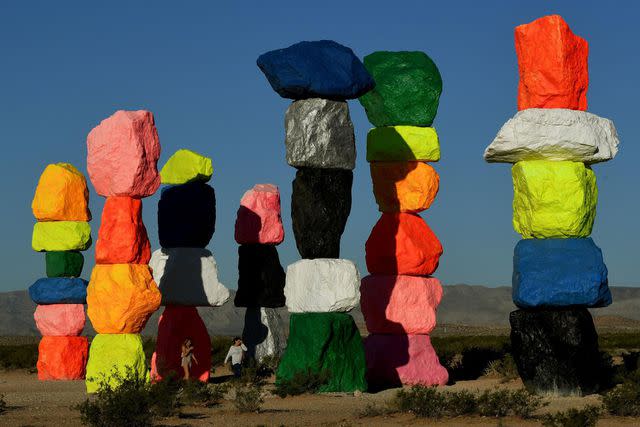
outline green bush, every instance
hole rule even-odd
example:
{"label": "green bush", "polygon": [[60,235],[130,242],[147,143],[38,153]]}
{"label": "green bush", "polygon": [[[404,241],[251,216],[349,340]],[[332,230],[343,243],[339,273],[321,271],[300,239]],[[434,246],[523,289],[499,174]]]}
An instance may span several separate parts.
{"label": "green bush", "polygon": [[536,410],[546,405],[542,398],[523,389],[516,390],[512,391],[504,389],[492,390],[494,391],[487,390],[478,396],[478,411],[481,416],[503,417],[509,415],[516,416],[522,418],[530,418]]}
{"label": "green bush", "polygon": [[620,416],[640,416],[640,384],[633,381],[626,381],[603,395],[602,400],[605,408],[610,414]]}
{"label": "green bush", "polygon": [[238,383],[235,388],[235,394],[234,405],[240,413],[259,412],[264,401],[262,394],[262,386],[251,384],[242,384]]}
{"label": "green bush", "polygon": [[474,413],[477,411],[478,403],[476,397],[472,392],[465,390],[453,392],[445,392],[446,398],[447,398],[446,405],[447,412],[449,416],[456,416],[469,415]]}
{"label": "green bush", "polygon": [[20,344],[16,345],[4,345],[0,346],[0,367],[7,369],[35,369],[38,357],[38,344]]}
{"label": "green bush", "polygon": [[511,354],[506,354],[500,359],[494,360],[490,362],[485,370],[485,375],[496,378],[501,378],[501,382],[507,382],[511,380],[515,379],[519,376],[515,362]]}
{"label": "green bush", "polygon": [[395,409],[396,411],[410,413],[422,418],[432,418],[434,419],[442,417],[446,412],[446,395],[437,391],[435,387],[414,386],[409,390],[402,389],[398,391],[395,397],[391,402],[390,407]]}
{"label": "green bush", "polygon": [[289,396],[294,396],[309,393],[316,393],[322,385],[326,384],[331,377],[331,373],[327,370],[316,372],[309,368],[305,371],[296,372],[289,380],[281,380],[276,383],[275,394],[282,398]]}
{"label": "green bush", "polygon": [[4,394],[0,394],[0,414],[2,414],[7,411],[8,407],[7,403],[6,403]]}
{"label": "green bush", "polygon": [[542,425],[545,427],[595,427],[598,419],[601,413],[601,408],[596,406],[590,405],[580,410],[573,408],[566,411],[553,414],[547,414],[541,417]]}
{"label": "green bush", "polygon": [[182,388],[179,394],[180,402],[187,405],[211,407],[219,405],[229,388],[229,384],[209,384],[198,381],[187,381],[183,383]]}

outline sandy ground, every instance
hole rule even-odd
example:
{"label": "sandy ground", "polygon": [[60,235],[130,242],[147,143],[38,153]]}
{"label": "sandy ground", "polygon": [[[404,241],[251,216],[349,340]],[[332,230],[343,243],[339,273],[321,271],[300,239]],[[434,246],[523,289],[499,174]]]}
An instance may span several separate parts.
{"label": "sandy ground", "polygon": [[[369,418],[359,418],[358,414],[369,404],[382,406],[395,395],[396,390],[388,390],[374,394],[364,393],[355,396],[351,394],[308,395],[283,399],[273,396],[266,396],[262,412],[257,414],[239,414],[229,400],[215,408],[187,407],[182,410],[184,416],[160,420],[159,424],[165,426],[203,426],[207,425],[238,426],[340,426],[381,425],[412,426],[423,425],[446,426],[539,426],[540,422],[506,418],[500,420],[480,417],[468,418],[459,418],[437,421],[418,419],[410,415],[398,415]],[[35,374],[22,371],[0,371],[0,393],[4,394],[10,408],[0,419],[0,426],[81,426],[78,412],[71,407],[86,399],[84,382],[39,382]],[[584,397],[549,397],[550,404],[540,412],[553,412],[600,402],[596,395]],[[481,379],[473,381],[459,382],[446,389],[457,390],[461,389],[480,390],[497,387],[520,388],[521,384],[518,379],[504,385],[493,379]],[[597,426],[640,426],[640,419],[602,418]],[[218,371],[219,376],[227,373]]]}

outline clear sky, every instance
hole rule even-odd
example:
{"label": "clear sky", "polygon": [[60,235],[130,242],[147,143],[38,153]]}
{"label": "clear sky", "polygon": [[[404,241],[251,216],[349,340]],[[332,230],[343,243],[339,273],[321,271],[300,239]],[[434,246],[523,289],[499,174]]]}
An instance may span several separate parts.
{"label": "clear sky", "polygon": [[[463,283],[494,286],[510,284],[512,249],[519,237],[511,227],[512,188],[509,164],[485,164],[481,155],[502,124],[516,112],[517,65],[513,41],[513,27],[551,13],[560,13],[575,32],[590,43],[588,103],[590,112],[615,120],[622,144],[616,160],[595,166],[600,194],[593,239],[603,249],[613,285],[637,285],[640,198],[637,194],[640,122],[638,118],[640,59],[638,52],[640,6],[636,2],[548,1],[337,1],[307,2],[299,1],[256,2],[10,1],[0,3],[0,198],[1,274],[0,291],[24,289],[44,273],[44,257],[29,248],[34,219],[29,208],[38,177],[47,163],[70,162],[86,172],[86,135],[95,125],[118,109],[147,109],[154,112],[163,150],[160,167],[177,148],[190,148],[213,158],[218,217],[216,233],[210,246],[218,261],[223,283],[235,289],[237,277],[237,247],[232,234],[240,196],[256,183],[272,182],[281,188],[286,239],[279,249],[283,265],[299,258],[291,230],[290,211],[291,182],[296,171],[284,159],[284,114],[289,102],[275,94],[255,64],[258,54],[303,40],[332,39],[351,47],[360,58],[376,50],[423,50],[435,60],[445,84],[435,125],[441,138],[442,161],[434,165],[441,177],[440,192],[432,208],[422,214],[443,243],[445,252],[436,275],[446,284]],[[349,102],[356,132],[358,158],[354,181],[352,211],[342,242],[342,256],[357,261],[364,275],[364,243],[379,215],[372,194],[368,166],[365,160],[365,135],[370,126],[358,101]],[[145,219],[154,249],[158,247],[156,219],[157,196],[144,199]],[[91,188],[92,227],[96,238],[103,201]],[[91,250],[83,276],[88,277],[94,256]]]}

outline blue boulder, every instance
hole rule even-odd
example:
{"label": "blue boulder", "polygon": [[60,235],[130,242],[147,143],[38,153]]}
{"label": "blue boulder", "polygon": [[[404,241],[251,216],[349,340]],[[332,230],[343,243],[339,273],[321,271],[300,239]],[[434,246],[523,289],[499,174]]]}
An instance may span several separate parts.
{"label": "blue boulder", "polygon": [[519,241],[514,250],[514,268],[512,282],[513,301],[520,308],[577,306],[584,307],[604,307],[612,304],[612,297],[608,286],[607,269],[604,263],[601,250],[596,246],[591,238],[569,238],[567,239],[526,239]]}
{"label": "blue boulder", "polygon": [[357,98],[369,91],[375,86],[375,82],[360,60],[350,48],[329,40],[300,42],[287,48],[270,51],[260,56],[257,61],[258,66],[266,76],[273,89],[282,97],[292,99],[323,98],[342,101]]}
{"label": "blue boulder", "polygon": [[86,290],[88,283],[86,280],[79,278],[70,278],[62,277],[60,278],[42,278],[37,280],[34,284],[29,287],[29,293],[32,300],[37,304],[45,305],[48,304],[85,304],[87,292]]}

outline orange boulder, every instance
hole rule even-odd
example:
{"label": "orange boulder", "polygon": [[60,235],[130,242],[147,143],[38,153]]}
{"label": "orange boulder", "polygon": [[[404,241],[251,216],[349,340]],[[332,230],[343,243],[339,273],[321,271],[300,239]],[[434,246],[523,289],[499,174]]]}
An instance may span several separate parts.
{"label": "orange boulder", "polygon": [[432,203],[439,189],[439,176],[433,167],[423,162],[375,162],[370,164],[370,168],[375,198],[381,212],[418,212],[428,209]]}
{"label": "orange boulder", "polygon": [[80,336],[76,337],[56,336],[46,336],[41,339],[38,350],[38,356],[37,367],[39,380],[75,380],[84,379],[89,347],[87,338]]}
{"label": "orange boulder", "polygon": [[40,177],[32,203],[32,210],[35,217],[38,221],[91,221],[91,216],[88,206],[89,195],[85,177],[73,165],[66,163],[49,164]]}
{"label": "orange boulder", "polygon": [[148,264],[151,255],[150,244],[145,227],[142,220],[142,200],[125,196],[112,196],[107,198],[104,207],[96,247],[96,264]]}
{"label": "orange boulder", "polygon": [[151,274],[150,268],[143,264],[97,264],[93,269],[89,285],[87,289],[87,313],[96,332],[100,334],[136,334],[141,332],[152,313],[160,307],[161,294]]}
{"label": "orange boulder", "polygon": [[561,16],[552,15],[540,18],[528,24],[518,26],[515,30],[515,44],[519,67],[520,77],[518,93],[518,110],[533,108],[561,108],[586,111],[587,107],[586,95],[588,87],[588,44],[586,40],[574,34]]}

